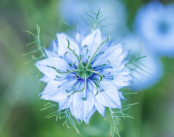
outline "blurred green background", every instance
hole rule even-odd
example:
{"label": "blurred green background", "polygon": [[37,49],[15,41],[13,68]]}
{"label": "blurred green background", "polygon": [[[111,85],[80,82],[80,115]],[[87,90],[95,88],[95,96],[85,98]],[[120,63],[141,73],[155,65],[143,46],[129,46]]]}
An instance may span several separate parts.
{"label": "blurred green background", "polygon": [[[36,25],[37,23],[41,29],[41,40],[42,46],[47,47],[55,36],[56,32],[64,32],[70,29],[70,28],[62,23],[62,19],[57,10],[59,2],[58,0],[0,0],[0,75],[0,136],[4,137],[74,137],[79,136],[72,127],[68,128],[66,126],[62,126],[65,120],[56,121],[54,117],[50,119],[45,118],[48,114],[56,110],[56,108],[52,108],[42,111],[39,110],[48,102],[39,99],[38,94],[41,90],[40,83],[35,75],[31,76],[24,75],[27,71],[33,68],[33,64],[23,64],[31,59],[31,56],[20,56],[36,48],[35,44],[26,47],[25,45],[33,41],[33,37],[29,34],[21,30],[27,30],[37,34]],[[121,119],[119,129],[121,137],[174,137],[174,68],[174,59],[162,57],[161,60],[163,64],[164,74],[159,83],[137,94],[126,96],[127,100],[127,103],[141,102],[139,104],[134,106],[125,112],[136,119]],[[92,136],[109,137],[109,130],[110,126],[109,121],[104,119],[97,112],[91,119],[88,125],[82,124],[78,126],[83,136],[88,137]],[[124,0],[127,7],[128,17],[127,25],[131,28],[134,17],[138,9],[144,4],[148,3],[150,0]],[[162,3],[168,3],[173,1],[167,0],[163,0]]]}

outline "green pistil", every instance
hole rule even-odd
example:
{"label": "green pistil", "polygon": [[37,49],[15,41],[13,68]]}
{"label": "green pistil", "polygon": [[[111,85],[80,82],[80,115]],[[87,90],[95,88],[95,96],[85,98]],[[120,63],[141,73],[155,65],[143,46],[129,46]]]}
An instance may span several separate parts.
{"label": "green pistil", "polygon": [[68,39],[66,37],[66,39],[68,43],[68,47],[67,47],[72,53],[73,51],[73,53],[78,59],[80,64],[81,62],[81,60],[79,56],[69,47],[70,45],[70,43]]}
{"label": "green pistil", "polygon": [[79,63],[78,67],[77,68],[78,72],[76,73],[80,78],[85,79],[85,76],[88,80],[89,77],[93,75],[93,71],[92,73],[93,69],[91,64],[87,66],[86,67],[86,63]]}
{"label": "green pistil", "polygon": [[[85,74],[85,83],[84,87],[80,90],[76,90],[74,91],[69,95],[68,96],[68,97],[72,96],[75,92],[81,92],[85,90],[87,85],[87,81],[86,76]],[[86,100],[86,98],[82,98],[85,100]]]}
{"label": "green pistil", "polygon": [[89,63],[90,65],[92,61],[95,56],[102,45],[106,42],[110,40],[110,34],[108,38],[108,39],[102,42],[97,49],[91,58],[87,65],[88,67]]}
{"label": "green pistil", "polygon": [[98,84],[97,83],[93,81],[96,87],[97,91],[97,94],[96,92],[95,96],[99,93],[98,88]]}
{"label": "green pistil", "polygon": [[103,77],[99,72],[91,70],[86,70],[92,73],[98,74],[100,77],[100,79],[97,83],[97,85],[101,82]]}
{"label": "green pistil", "polygon": [[52,66],[48,66],[47,64],[47,67],[55,69],[57,73],[62,74],[66,74],[76,72],[76,73],[80,70],[69,71],[68,69],[67,72],[61,72],[54,67]]}

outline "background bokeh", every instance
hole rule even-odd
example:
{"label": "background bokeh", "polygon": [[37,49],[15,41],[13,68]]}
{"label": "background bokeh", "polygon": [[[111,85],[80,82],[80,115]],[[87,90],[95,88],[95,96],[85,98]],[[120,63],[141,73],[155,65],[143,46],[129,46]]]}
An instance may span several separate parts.
{"label": "background bokeh", "polygon": [[[5,137],[75,137],[79,136],[71,126],[67,129],[66,125],[62,126],[64,122],[63,119],[56,122],[55,118],[48,119],[44,118],[50,113],[56,110],[56,108],[51,108],[43,111],[39,111],[48,101],[40,100],[38,95],[41,91],[43,86],[41,82],[38,82],[39,76],[32,73],[34,75],[26,75],[26,72],[33,68],[33,62],[25,65],[25,62],[30,61],[31,55],[23,56],[21,55],[37,48],[35,44],[26,47],[27,44],[33,41],[32,35],[21,30],[27,30],[36,34],[37,32],[36,25],[39,24],[41,31],[41,43],[43,47],[48,47],[57,32],[70,32],[73,28],[75,24],[67,23],[63,13],[59,9],[63,0],[4,0],[0,0],[0,136]],[[174,66],[174,59],[171,57],[160,56],[156,62],[160,62],[162,65],[156,70],[161,75],[154,84],[140,90],[138,94],[124,95],[127,99],[126,104],[140,102],[125,112],[136,119],[123,118],[120,120],[118,128],[122,137],[174,137]],[[124,11],[117,9],[115,14],[111,18],[117,17],[118,21],[124,19],[124,25],[116,24],[123,28],[114,28],[118,31],[115,35],[116,41],[123,40],[129,34],[134,33],[134,20],[137,13],[140,8],[150,2],[150,0],[119,0],[125,5],[125,13],[123,14]],[[96,136],[103,137],[109,137],[109,131],[110,125],[108,120],[103,118],[99,113],[95,113],[88,125],[82,124],[78,126],[83,136],[88,137]],[[66,7],[61,7],[71,15],[71,10],[77,7],[69,5],[71,8]],[[172,0],[160,0],[164,4],[172,3]],[[95,7],[93,0],[89,3]],[[116,14],[122,14],[122,18]],[[131,87],[130,92],[134,92]],[[110,2],[109,0],[105,0],[105,2]],[[152,56],[156,53],[151,53]],[[162,73],[157,70],[163,71]]]}

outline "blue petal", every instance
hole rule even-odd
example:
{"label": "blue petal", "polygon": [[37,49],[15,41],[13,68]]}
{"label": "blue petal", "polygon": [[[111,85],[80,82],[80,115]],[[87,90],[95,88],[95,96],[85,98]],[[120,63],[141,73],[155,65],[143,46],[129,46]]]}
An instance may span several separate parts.
{"label": "blue petal", "polygon": [[96,86],[92,80],[88,80],[88,90],[92,92],[94,96],[95,94],[96,96],[97,90]]}
{"label": "blue petal", "polygon": [[96,100],[95,101],[95,107],[102,116],[105,117],[105,107]]}
{"label": "blue petal", "polygon": [[77,33],[76,34],[75,38],[78,43],[81,44],[82,40],[84,39],[83,35],[79,32]]}
{"label": "blue petal", "polygon": [[59,110],[57,111],[59,111],[69,108],[69,104],[68,101],[69,103],[69,98],[66,98],[68,99],[58,101],[59,103]]}
{"label": "blue petal", "polygon": [[79,54],[80,50],[79,52],[79,47],[74,40],[67,35],[63,33],[57,33],[58,45],[59,45],[58,48],[58,55],[62,57],[63,58],[64,58],[69,62],[67,63],[71,63],[78,62],[78,60],[76,56],[66,47],[68,47],[68,43],[66,39],[67,38],[69,40],[70,44],[70,48],[75,51],[76,54],[79,55],[81,54]]}
{"label": "blue petal", "polygon": [[105,90],[100,92],[96,95],[96,100],[101,104],[107,107],[116,108],[121,108],[121,103],[117,88],[116,88],[114,84],[108,81],[101,81],[99,85],[101,87]]}
{"label": "blue petal", "polygon": [[112,80],[112,81],[118,89],[120,89],[126,86],[130,86],[130,83],[131,85],[133,81],[133,77],[131,76],[129,71],[121,71],[123,72],[116,73],[112,76],[114,76],[114,80]]}
{"label": "blue petal", "polygon": [[50,58],[46,58],[48,59],[41,60],[37,62],[36,62],[35,66],[36,65],[38,69],[48,77],[53,80],[55,77],[56,79],[56,75],[59,76],[60,74],[56,72],[56,70],[52,68],[48,67],[49,66],[55,67],[56,69],[61,71],[62,72],[66,72],[68,68],[70,71],[71,69],[67,63],[66,62],[66,61],[60,58],[56,57],[52,57]]}
{"label": "blue petal", "polygon": [[96,30],[87,36],[82,42],[81,47],[85,46],[86,44],[89,48],[88,56],[92,57],[92,56],[99,46],[101,44],[102,40],[100,29],[96,29]]}
{"label": "blue petal", "polygon": [[44,48],[45,53],[48,58],[53,57],[59,56],[56,54],[56,53],[50,50],[48,50]]}
{"label": "blue petal", "polygon": [[55,40],[53,40],[49,47],[47,48],[49,49],[45,49],[44,47],[44,50],[48,58],[51,57],[58,57],[58,48],[57,41]]}
{"label": "blue petal", "polygon": [[117,64],[121,62],[120,61],[119,56],[122,55],[123,51],[122,46],[122,44],[118,44],[118,45],[107,47],[109,48],[105,51],[102,51],[105,53],[100,55],[99,56],[95,62],[93,63],[93,67],[98,66],[102,64],[108,64],[108,60],[110,62],[110,66],[111,66],[113,67],[119,65]]}
{"label": "blue petal", "polygon": [[82,99],[84,96],[83,92],[77,92],[74,94],[73,101],[73,107],[75,115],[76,118],[79,119],[84,120],[82,119],[86,118],[89,113],[92,109],[94,105],[94,97],[91,92],[87,92],[87,100],[83,101],[85,100]]}
{"label": "blue petal", "polygon": [[41,94],[42,95],[41,99],[49,100],[57,102],[61,100],[67,99],[68,97],[68,92],[67,94],[66,90],[71,90],[73,86],[76,81],[76,79],[72,80],[68,80],[58,81],[50,81],[46,86],[44,90]]}
{"label": "blue petal", "polygon": [[40,79],[38,80],[41,81],[45,83],[47,83],[52,79],[48,78],[50,77],[44,76]]}
{"label": "blue petal", "polygon": [[69,103],[69,108],[71,112],[71,113],[77,120],[78,122],[79,120],[79,118],[77,118],[73,107],[73,100],[74,94],[69,98],[68,105]]}
{"label": "blue petal", "polygon": [[123,96],[121,91],[119,91],[119,96],[121,100],[126,100],[124,96]]}
{"label": "blue petal", "polygon": [[58,42],[55,40],[54,39],[48,48],[48,50],[49,50],[57,54],[58,56]]}
{"label": "blue petal", "polygon": [[[105,107],[96,100],[95,101],[95,107],[102,116],[105,117]],[[92,95],[96,95],[97,91],[97,89],[93,81],[92,80],[88,82],[88,87],[89,91],[90,91],[94,94]]]}
{"label": "blue petal", "polygon": [[94,106],[93,109],[92,109],[84,120],[86,124],[88,124],[90,119],[94,113],[95,113],[96,109]]}

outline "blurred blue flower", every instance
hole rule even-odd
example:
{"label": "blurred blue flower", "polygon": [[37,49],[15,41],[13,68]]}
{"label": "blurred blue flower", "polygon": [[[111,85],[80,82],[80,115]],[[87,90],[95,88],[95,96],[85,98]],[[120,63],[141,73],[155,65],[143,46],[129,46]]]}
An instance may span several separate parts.
{"label": "blurred blue flower", "polygon": [[120,100],[126,99],[122,96],[122,92],[118,90],[130,84],[132,80],[130,73],[125,67],[126,62],[125,58],[128,52],[123,52],[122,44],[115,45],[108,39],[104,41],[102,40],[101,33],[99,29],[98,29],[85,37],[78,33],[76,34],[75,39],[70,38],[69,36],[63,33],[57,33],[57,42],[55,39],[49,49],[45,49],[45,52],[48,58],[36,62],[37,68],[45,75],[40,80],[48,84],[47,85],[41,94],[41,99],[50,100],[59,103],[59,111],[69,108],[73,116],[78,120],[84,121],[88,123],[90,118],[96,110],[105,118],[105,107],[116,108],[122,108]]}
{"label": "blurred blue flower", "polygon": [[140,54],[140,57],[147,56],[143,58],[142,58],[137,61],[135,61],[131,64],[129,66],[132,70],[132,74],[134,78],[134,82],[129,88],[133,90],[134,91],[140,91],[154,85],[155,84],[159,81],[163,73],[162,69],[162,65],[158,57],[153,53],[146,48],[146,43],[143,43],[141,39],[137,36],[131,33],[130,33],[122,40],[125,44],[125,50],[130,50],[129,58],[133,58],[139,54]]}
{"label": "blurred blue flower", "polygon": [[[80,30],[84,29],[89,28],[90,25],[93,25],[91,29],[95,28],[96,27],[100,27],[103,34],[107,35],[110,34],[115,39],[119,41],[119,38],[126,33],[127,29],[127,16],[126,7],[124,3],[120,0],[61,0],[58,6],[58,11],[65,21],[69,24],[73,26],[77,25],[77,29]],[[98,12],[101,7],[97,22],[95,19],[96,19],[96,15]]]}
{"label": "blurred blue flower", "polygon": [[173,39],[174,33],[174,7],[172,4],[164,5],[157,1],[153,2],[151,2],[148,4],[144,6],[139,10],[135,20],[135,28],[140,36],[148,43],[149,49],[158,54],[158,55],[167,56],[174,56],[174,37]]}

